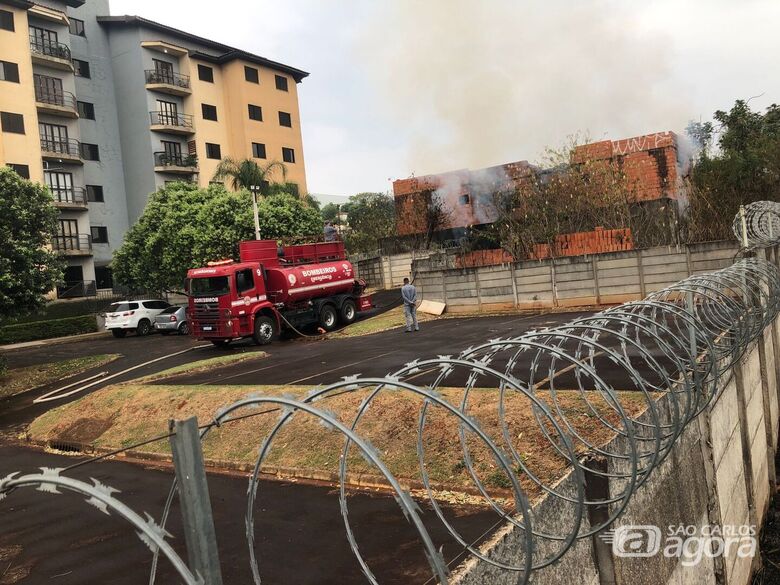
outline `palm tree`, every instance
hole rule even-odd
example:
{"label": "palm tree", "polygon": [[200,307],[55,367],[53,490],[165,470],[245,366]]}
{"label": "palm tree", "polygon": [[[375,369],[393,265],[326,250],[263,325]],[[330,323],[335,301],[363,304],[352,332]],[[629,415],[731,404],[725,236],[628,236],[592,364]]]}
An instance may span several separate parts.
{"label": "palm tree", "polygon": [[277,169],[281,172],[282,179],[286,181],[286,166],[278,161],[271,161],[262,166],[251,159],[237,159],[226,157],[219,162],[214,175],[214,180],[219,180],[230,178],[232,187],[236,190],[245,189],[250,190],[252,197],[255,235],[255,239],[260,239],[260,232],[257,199],[257,193],[266,196],[272,192],[270,179]]}
{"label": "palm tree", "polygon": [[259,192],[263,196],[270,194],[272,190],[270,180],[277,172],[281,173],[282,180],[286,179],[286,166],[281,161],[271,161],[263,166],[251,159],[236,159],[227,156],[219,162],[214,175],[214,180],[230,179],[231,185],[235,190],[246,189]]}

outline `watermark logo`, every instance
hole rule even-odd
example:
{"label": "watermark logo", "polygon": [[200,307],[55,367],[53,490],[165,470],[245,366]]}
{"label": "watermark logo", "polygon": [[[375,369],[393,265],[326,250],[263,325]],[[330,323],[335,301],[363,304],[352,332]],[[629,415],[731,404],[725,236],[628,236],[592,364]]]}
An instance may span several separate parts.
{"label": "watermark logo", "polygon": [[652,525],[624,525],[602,532],[599,537],[611,545],[613,554],[617,557],[634,558],[646,558],[661,554],[668,558],[678,558],[684,566],[692,566],[701,562],[704,558],[727,557],[754,557],[757,547],[755,527],[750,525],[738,526],[721,526],[705,525],[700,527],[693,525],[670,525],[663,532],[660,527]]}

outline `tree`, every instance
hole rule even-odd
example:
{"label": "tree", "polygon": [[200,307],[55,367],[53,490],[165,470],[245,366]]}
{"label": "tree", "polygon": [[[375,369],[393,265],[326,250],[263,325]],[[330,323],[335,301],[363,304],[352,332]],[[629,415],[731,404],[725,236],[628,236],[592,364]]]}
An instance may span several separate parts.
{"label": "tree", "polygon": [[339,206],[334,203],[329,203],[321,208],[321,214],[323,221],[329,221],[333,222],[337,221],[337,217],[339,213]]}
{"label": "tree", "polygon": [[395,228],[395,208],[393,198],[386,194],[365,192],[350,197],[349,202],[341,208],[347,212],[347,222],[350,228],[345,237],[347,247],[352,252],[364,252],[378,249],[380,239],[393,235]]}
{"label": "tree", "polygon": [[686,223],[688,241],[699,241],[706,239],[731,238],[730,224],[740,205],[759,200],[780,200],[780,106],[772,104],[763,113],[753,111],[746,100],[737,100],[729,111],[716,111],[714,115],[718,136],[716,153],[706,149],[701,151],[692,168],[688,215]]}
{"label": "tree", "polygon": [[499,217],[493,225],[493,235],[512,256],[520,259],[538,255],[538,246],[543,246],[552,257],[558,254],[556,239],[558,235],[595,230],[596,226],[610,229],[632,227],[632,231],[645,228],[632,221],[630,201],[631,185],[618,162],[611,159],[589,160],[574,164],[570,163],[575,141],[560,150],[548,149],[541,169],[513,187],[499,191],[494,198]]}
{"label": "tree", "polygon": [[[297,185],[286,182],[286,166],[280,161],[270,161],[263,166],[251,159],[237,159],[230,157],[225,157],[218,164],[213,179],[218,181],[229,179],[233,190],[248,189],[254,186],[260,186],[259,193],[265,196],[280,192],[278,184],[271,181],[280,174],[283,180],[282,189],[290,189],[292,184],[297,192]],[[286,190],[283,192],[291,192]]]}
{"label": "tree", "polygon": [[49,193],[45,187],[22,178],[14,171],[6,167],[0,167],[0,318],[18,317],[40,308],[45,302],[45,295],[62,281],[64,263],[60,257],[50,249],[52,238],[56,233],[58,212]]}
{"label": "tree", "polygon": [[[232,258],[237,260],[240,241],[254,238],[251,194],[245,190],[230,194],[222,185],[212,185],[204,189],[188,183],[173,183],[162,188],[152,195],[140,219],[127,233],[123,244],[116,254],[112,265],[117,281],[135,290],[160,292],[180,289],[188,269],[203,266],[209,261]],[[286,193],[265,197],[257,204],[261,239],[271,239],[318,234],[322,230],[319,212],[307,206],[298,198]]]}

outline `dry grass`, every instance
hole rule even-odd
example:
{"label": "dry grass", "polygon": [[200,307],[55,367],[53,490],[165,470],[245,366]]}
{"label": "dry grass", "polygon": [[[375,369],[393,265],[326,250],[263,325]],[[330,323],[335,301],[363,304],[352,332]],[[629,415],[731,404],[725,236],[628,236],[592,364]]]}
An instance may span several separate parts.
{"label": "dry grass", "polygon": [[[29,434],[36,440],[79,441],[100,448],[125,447],[167,431],[168,420],[196,415],[200,423],[210,421],[219,408],[254,392],[269,395],[288,394],[302,399],[310,387],[189,386],[142,386],[127,384],[107,388],[44,414],[32,423]],[[417,429],[422,401],[410,393],[387,390],[376,397],[356,431],[379,451],[382,459],[398,478],[420,480],[416,448]],[[337,472],[344,437],[309,415],[299,414],[278,433],[266,463],[273,466],[330,472]],[[431,480],[454,490],[474,487],[463,462],[457,420],[440,407],[429,407],[427,415],[424,443],[426,466]],[[535,421],[530,402],[523,395],[513,394],[506,399],[507,422],[514,447],[526,465],[545,482],[553,483],[566,473],[566,463],[554,450]],[[280,418],[280,412],[272,405],[261,405],[259,409],[238,411],[234,414],[259,413],[253,417],[226,423],[212,431],[203,444],[206,458],[252,464],[264,438]],[[598,421],[578,392],[558,392],[560,405],[572,425],[593,444],[602,445],[612,438],[612,432]],[[501,430],[497,419],[498,391],[482,388],[471,393],[469,413],[501,448]],[[472,434],[466,439],[479,477],[493,488],[509,487],[507,481],[482,443]],[[328,410],[348,426],[368,390],[360,390],[316,401],[317,408]],[[361,456],[353,445],[348,458],[348,468],[351,473],[378,473]],[[640,413],[647,405],[639,394],[623,393],[623,405],[629,412]],[[613,423],[619,420],[595,393],[588,396],[595,410]],[[168,453],[170,448],[166,439],[139,448],[145,452]],[[458,405],[462,394],[461,389],[445,389],[442,394],[450,403]],[[519,474],[524,488],[534,497],[540,490],[523,474]],[[539,392],[539,399],[550,401],[547,392]]]}
{"label": "dry grass", "polygon": [[27,391],[100,366],[119,358],[120,354],[102,354],[26,367],[9,370],[5,376],[0,377],[0,399]]}

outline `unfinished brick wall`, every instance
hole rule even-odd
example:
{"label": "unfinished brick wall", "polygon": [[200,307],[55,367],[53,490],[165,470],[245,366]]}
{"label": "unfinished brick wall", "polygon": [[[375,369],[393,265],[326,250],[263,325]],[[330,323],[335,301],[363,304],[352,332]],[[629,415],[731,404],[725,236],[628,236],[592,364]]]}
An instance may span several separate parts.
{"label": "unfinished brick wall", "polygon": [[679,195],[679,186],[680,172],[677,154],[677,137],[672,131],[667,131],[614,141],[606,140],[576,147],[572,155],[572,163],[611,159],[618,162],[626,175],[637,201],[647,201],[665,198],[677,199]]}

